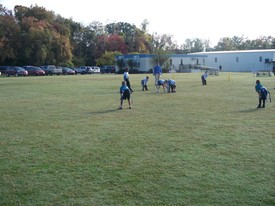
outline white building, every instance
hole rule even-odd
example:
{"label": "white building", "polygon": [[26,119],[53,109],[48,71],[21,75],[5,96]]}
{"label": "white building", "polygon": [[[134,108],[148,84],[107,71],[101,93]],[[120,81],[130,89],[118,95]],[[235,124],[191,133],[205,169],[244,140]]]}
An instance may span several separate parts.
{"label": "white building", "polygon": [[223,71],[234,72],[248,72],[256,70],[261,70],[272,71],[275,67],[275,49],[271,50],[253,50],[231,51],[227,51],[209,52],[205,52],[193,53],[202,55],[203,54],[207,56],[206,58],[198,58],[198,64],[202,66],[207,66],[207,67],[219,69],[220,65]]}
{"label": "white building", "polygon": [[[169,59],[166,65],[170,71],[185,72],[190,72],[196,69],[209,69],[220,70],[228,72],[249,72],[257,70],[261,70],[270,71],[275,70],[275,49],[269,49],[267,50],[253,50],[231,51],[204,52],[193,53],[187,54],[173,54],[169,55]],[[120,55],[116,57],[116,60],[120,59],[124,59],[124,64],[123,68],[127,67],[129,68],[128,62],[131,60],[135,63],[133,68],[141,72],[148,72],[153,69],[154,63],[152,60],[153,55],[145,54],[131,54],[129,55]]]}

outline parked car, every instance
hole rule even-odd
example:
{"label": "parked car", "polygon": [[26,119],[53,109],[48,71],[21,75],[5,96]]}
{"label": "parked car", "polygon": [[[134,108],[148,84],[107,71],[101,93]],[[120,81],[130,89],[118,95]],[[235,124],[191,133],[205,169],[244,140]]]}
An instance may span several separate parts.
{"label": "parked car", "polygon": [[104,66],[100,67],[101,72],[102,74],[105,73],[115,73],[115,67],[111,65],[107,65],[109,66]]}
{"label": "parked car", "polygon": [[75,69],[76,74],[90,74],[94,73],[92,67],[88,66],[83,66]]}
{"label": "parked car", "polygon": [[15,67],[17,66],[13,67],[11,66],[7,68],[5,72],[6,76],[8,77],[12,75],[17,76],[28,76],[28,72],[24,69],[21,67]]}
{"label": "parked car", "polygon": [[3,74],[4,76],[6,69],[10,66],[0,66],[0,75]]}
{"label": "parked car", "polygon": [[94,73],[101,73],[101,71],[100,67],[96,66],[92,66],[93,72]]}
{"label": "parked car", "polygon": [[23,68],[28,71],[28,75],[39,76],[43,76],[45,75],[45,71],[43,70],[39,67],[33,66],[24,66]]}
{"label": "parked car", "polygon": [[56,66],[52,65],[44,65],[46,66],[41,66],[41,67],[45,72],[46,75],[51,75],[55,74],[59,75],[62,74],[62,68],[57,68]]}
{"label": "parked car", "polygon": [[76,74],[74,70],[68,67],[63,67],[62,70],[62,74],[67,75],[75,75]]}

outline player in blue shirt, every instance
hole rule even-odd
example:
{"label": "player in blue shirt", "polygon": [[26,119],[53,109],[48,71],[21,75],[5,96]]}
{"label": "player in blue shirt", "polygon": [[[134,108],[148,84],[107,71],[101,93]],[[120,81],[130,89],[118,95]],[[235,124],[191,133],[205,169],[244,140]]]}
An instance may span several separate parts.
{"label": "player in blue shirt", "polygon": [[207,81],[206,80],[208,76],[208,72],[206,70],[205,73],[201,76],[202,84],[203,85],[207,85]]}
{"label": "player in blue shirt", "polygon": [[129,109],[131,109],[131,100],[130,102],[131,94],[130,89],[129,89],[127,85],[126,87],[126,81],[122,81],[122,84],[120,88],[120,104],[119,109],[122,109],[123,107],[123,100],[127,100],[126,99],[128,100]]}
{"label": "player in blue shirt", "polygon": [[159,79],[156,86],[157,88],[157,93],[159,93],[159,89],[161,85],[165,93],[167,85],[166,83],[167,83],[164,79],[160,79],[160,81]]}
{"label": "player in blue shirt", "polygon": [[162,73],[162,69],[159,64],[158,62],[158,64],[154,66],[153,70],[153,74],[155,77],[155,85],[157,88],[158,84],[159,79],[160,81],[160,76]]}
{"label": "player in blue shirt", "polygon": [[263,105],[262,108],[265,108],[265,102],[267,94],[267,90],[264,88],[260,82],[260,80],[256,80],[255,90],[258,94],[259,96],[259,100],[258,107],[256,108],[261,108],[261,105],[263,101]]}
{"label": "player in blue shirt", "polygon": [[147,85],[147,84],[149,80],[149,76],[146,76],[145,78],[141,80],[142,91],[144,91],[145,88],[146,92],[148,90]]}
{"label": "player in blue shirt", "polygon": [[172,79],[165,80],[166,82],[167,92],[170,93],[170,92],[175,93],[176,91],[176,81]]}

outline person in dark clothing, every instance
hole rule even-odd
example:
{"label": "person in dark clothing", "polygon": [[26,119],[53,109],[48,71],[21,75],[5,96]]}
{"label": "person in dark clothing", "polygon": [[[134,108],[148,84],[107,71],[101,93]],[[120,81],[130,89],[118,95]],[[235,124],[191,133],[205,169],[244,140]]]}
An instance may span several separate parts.
{"label": "person in dark clothing", "polygon": [[122,81],[122,84],[120,88],[120,104],[119,109],[122,109],[123,107],[123,101],[127,99],[128,101],[129,109],[131,109],[131,96],[130,91],[125,81]]}
{"label": "person in dark clothing", "polygon": [[265,102],[267,98],[267,94],[268,92],[266,88],[260,83],[260,80],[256,80],[255,91],[258,93],[259,97],[259,102],[257,108],[261,108],[261,104],[263,109],[264,107],[265,109]]}
{"label": "person in dark clothing", "polygon": [[205,73],[201,76],[202,84],[203,85],[207,85],[207,81],[206,80],[208,76],[208,72],[206,70]]}
{"label": "person in dark clothing", "polygon": [[127,87],[129,88],[132,93],[134,91],[132,90],[129,78],[129,75],[128,68],[125,68],[125,71],[123,75],[123,78],[126,83]]}

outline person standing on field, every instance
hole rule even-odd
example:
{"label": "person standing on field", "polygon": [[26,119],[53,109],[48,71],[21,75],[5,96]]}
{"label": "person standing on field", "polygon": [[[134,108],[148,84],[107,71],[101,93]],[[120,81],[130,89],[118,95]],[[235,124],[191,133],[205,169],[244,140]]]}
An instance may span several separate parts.
{"label": "person standing on field", "polygon": [[134,91],[132,90],[129,78],[129,75],[128,68],[125,68],[125,71],[123,75],[123,78],[126,83],[127,87],[129,88],[132,93]]}
{"label": "person standing on field", "polygon": [[153,74],[155,77],[155,85],[157,88],[159,80],[162,73],[162,69],[159,64],[159,62],[153,69]]}
{"label": "person standing on field", "polygon": [[208,76],[208,72],[206,70],[205,73],[201,76],[202,84],[203,85],[207,85],[207,81],[206,80]]}
{"label": "person standing on field", "polygon": [[131,94],[130,90],[126,84],[125,80],[124,82],[123,80],[120,88],[120,104],[119,109],[123,109],[123,101],[126,100],[128,101],[129,109],[131,109]]}

